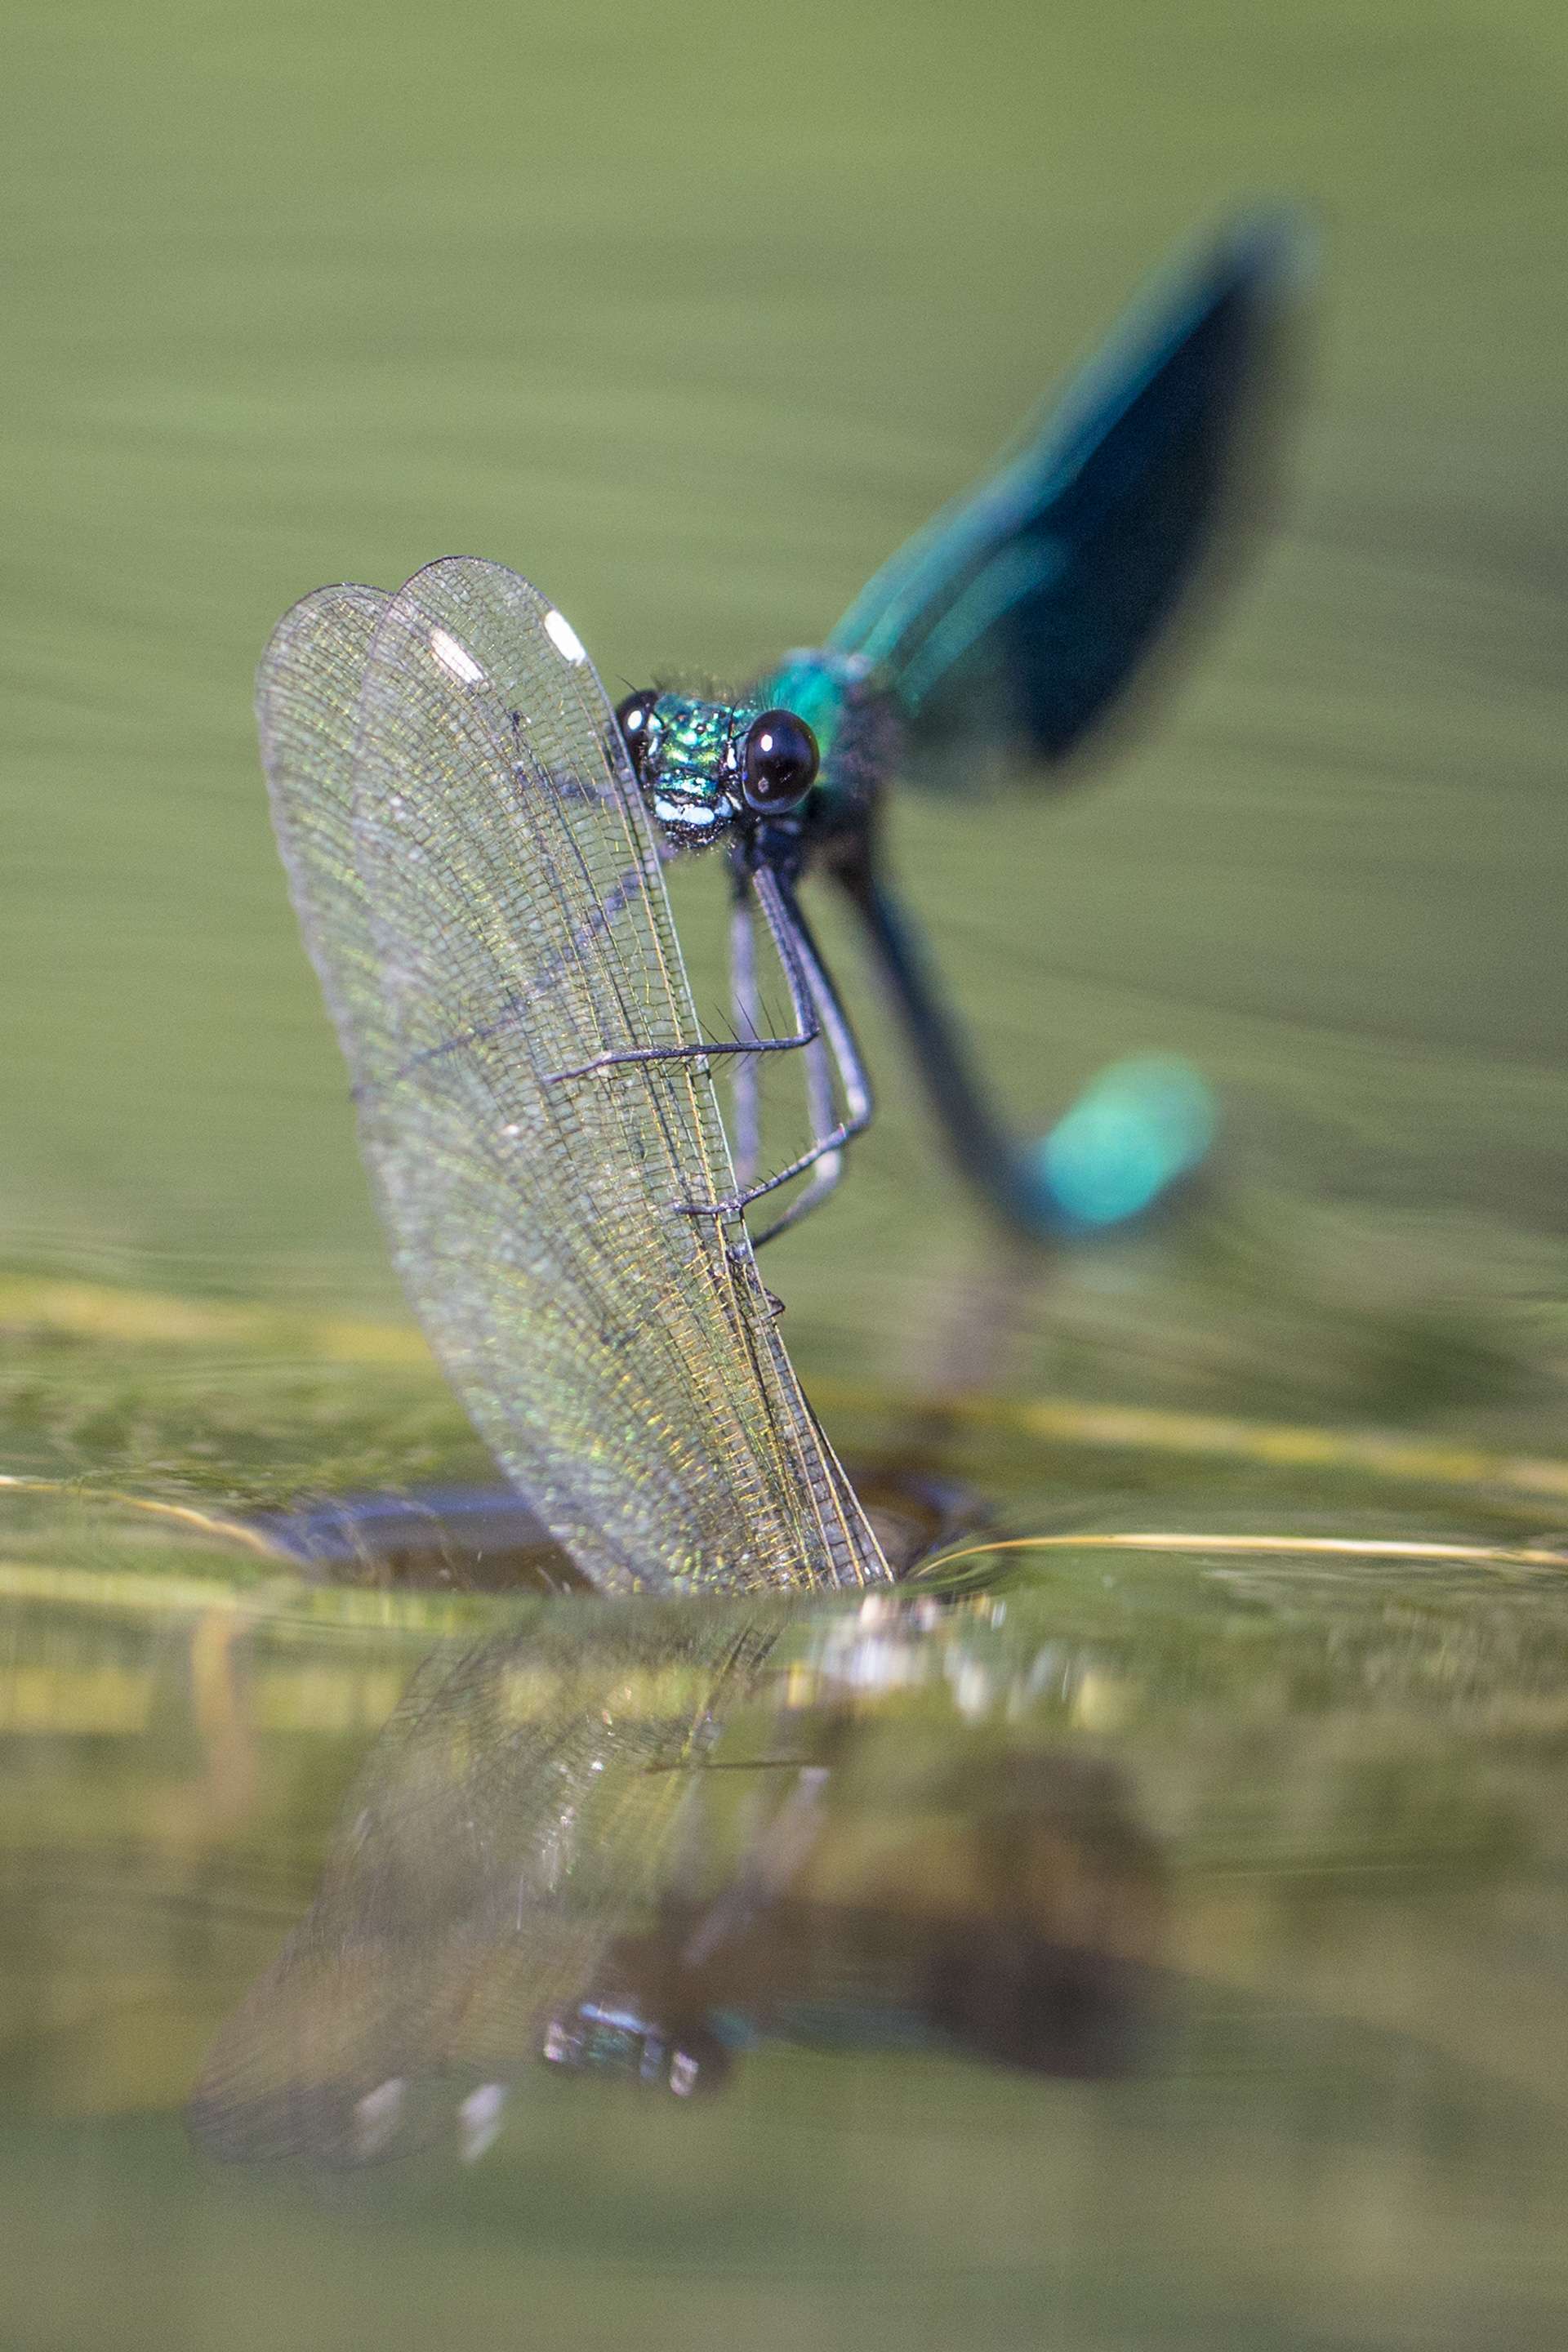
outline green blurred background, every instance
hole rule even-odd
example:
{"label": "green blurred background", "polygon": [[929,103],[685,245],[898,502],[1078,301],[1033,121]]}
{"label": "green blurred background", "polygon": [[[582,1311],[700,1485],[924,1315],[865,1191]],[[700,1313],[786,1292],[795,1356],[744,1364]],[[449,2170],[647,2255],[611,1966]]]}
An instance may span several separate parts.
{"label": "green blurred background", "polygon": [[[1009,1295],[1016,1331],[988,1380],[1550,1433],[1562,1398],[1564,1279],[1563,628],[1568,462],[1563,430],[1568,16],[1537,0],[1152,5],[638,9],[610,0],[563,7],[13,4],[0,113],[7,293],[0,376],[4,1087],[0,1261],[18,1271],[390,1312],[395,1302],[359,1169],[343,1081],[272,851],[249,715],[252,667],[279,612],[323,579],[393,583],[438,552],[484,552],[523,569],[565,607],[609,682],[682,667],[736,676],[824,631],[884,555],[978,468],[1176,243],[1257,198],[1300,201],[1323,232],[1308,398],[1280,526],[1152,729],[1089,790],[1052,804],[900,805],[899,864],[1018,1116],[1042,1126],[1104,1059],[1152,1047],[1192,1055],[1222,1091],[1226,1147],[1206,1206],[1187,1227]],[[988,1256],[857,975],[847,975],[880,1080],[884,1111],[837,1204],[770,1255],[802,1364],[899,1384],[949,1365]]]}

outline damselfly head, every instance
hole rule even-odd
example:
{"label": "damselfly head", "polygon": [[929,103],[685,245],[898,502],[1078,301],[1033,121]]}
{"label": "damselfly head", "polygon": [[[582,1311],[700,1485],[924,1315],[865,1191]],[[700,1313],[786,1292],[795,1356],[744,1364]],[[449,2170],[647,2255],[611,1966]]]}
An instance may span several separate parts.
{"label": "damselfly head", "polygon": [[788,709],[734,706],[649,689],[634,693],[622,701],[616,713],[636,780],[664,832],[680,846],[699,845],[720,839],[739,823],[785,814],[804,803],[818,772],[818,748],[811,728]]}

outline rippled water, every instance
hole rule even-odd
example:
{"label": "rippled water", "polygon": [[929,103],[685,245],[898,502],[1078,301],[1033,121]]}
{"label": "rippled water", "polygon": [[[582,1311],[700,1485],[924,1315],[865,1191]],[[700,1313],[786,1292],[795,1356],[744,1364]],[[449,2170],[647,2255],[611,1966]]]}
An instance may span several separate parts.
{"label": "rippled water", "polygon": [[[1551,2344],[1563,2322],[1568,2044],[1568,1612],[1561,1577],[1526,1569],[1078,1549],[1051,1552],[984,1591],[791,1612],[549,1601],[486,1605],[263,1591],[226,1601],[203,1554],[156,1608],[81,1606],[79,1591],[7,1607],[0,1679],[5,1738],[6,2303],[13,2342],[195,2343],[515,2341],[520,2324],[584,2339],[951,2341],[956,2332],[1089,2344]],[[205,2066],[191,2147],[181,2108]]]}

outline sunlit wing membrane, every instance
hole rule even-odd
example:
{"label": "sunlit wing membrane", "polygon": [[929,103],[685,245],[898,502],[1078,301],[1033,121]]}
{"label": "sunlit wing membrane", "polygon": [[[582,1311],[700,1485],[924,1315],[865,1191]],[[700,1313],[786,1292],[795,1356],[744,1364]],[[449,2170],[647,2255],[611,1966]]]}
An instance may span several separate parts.
{"label": "sunlit wing membrane", "polygon": [[258,674],[258,722],[276,827],[303,935],[346,1052],[355,1007],[374,1003],[374,977],[369,919],[353,845],[353,761],[361,688],[379,619],[390,600],[384,591],[346,583],[321,589],[292,607],[275,630]]}
{"label": "sunlit wing membrane", "polygon": [[909,717],[914,748],[961,756],[968,744],[1003,740],[1035,761],[1058,761],[1109,709],[1134,676],[1203,562],[1275,385],[1303,243],[1294,224],[1275,221],[1241,227],[1152,309],[1140,305],[1110,349],[996,476],[940,513],[882,567],[833,633],[833,647],[868,656],[885,671]]}
{"label": "sunlit wing membrane", "polygon": [[733,1181],[710,1073],[699,1059],[670,1059],[555,1079],[605,1054],[700,1043],[650,832],[600,684],[568,624],[529,584],[500,566],[453,558],[429,567],[378,608],[372,590],[324,589],[285,618],[262,665],[258,706],[276,823],[304,929],[354,1077],[362,1139],[406,1288],[440,1361],[497,1457],[576,1561],[605,1590],[744,1590],[860,1583],[889,1574],[877,1543],[803,1399],[741,1226],[679,1205],[724,1199]]}

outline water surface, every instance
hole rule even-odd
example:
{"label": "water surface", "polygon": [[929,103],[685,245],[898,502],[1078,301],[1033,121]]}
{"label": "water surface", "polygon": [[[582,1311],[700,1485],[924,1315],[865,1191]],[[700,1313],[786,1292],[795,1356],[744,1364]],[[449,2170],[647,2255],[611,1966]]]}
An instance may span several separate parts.
{"label": "water surface", "polygon": [[[773,1612],[736,1683],[738,1612],[559,1600],[473,1605],[288,1593],[195,1600],[214,1557],[184,1554],[188,1590],[155,1611],[13,1603],[5,1620],[6,2114],[0,2150],[16,2247],[5,2290],[11,2341],[227,2344],[514,2338],[519,2318],[592,2340],[780,2340],[807,2325],[832,2341],[946,2343],[957,2328],[1080,2345],[1550,2344],[1561,2328],[1568,2135],[1565,2016],[1568,1623],[1560,1579],[1525,1570],[1066,1549],[971,1594]],[[658,1916],[722,1923],[704,1982],[731,2023],[731,2071],[706,2096],[562,2070],[538,2055],[539,2009],[587,1987],[654,1983],[647,1934]],[[684,1772],[647,1766],[706,1690],[710,1727]],[[640,1954],[615,1978],[599,1934],[606,1904]],[[180,2111],[206,2063],[197,2153]],[[423,1730],[394,1711],[417,1669]],[[316,1905],[279,1973],[279,1941],[314,1895]]]}

